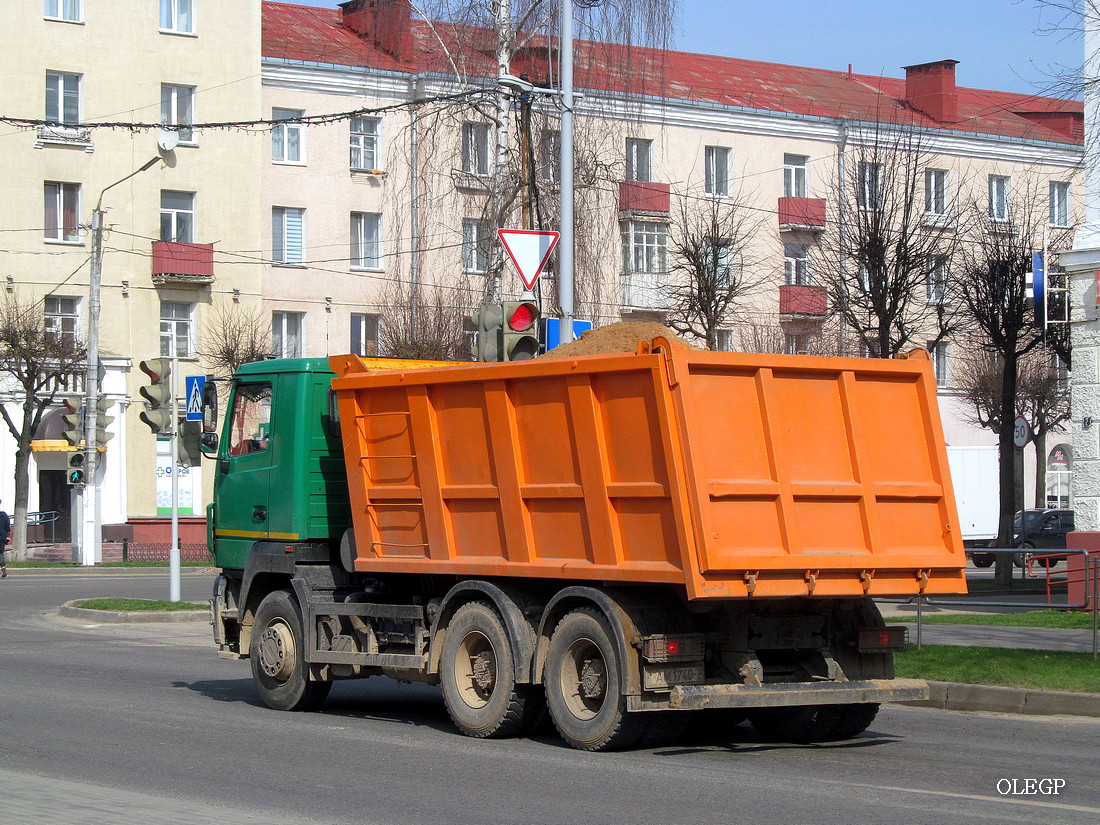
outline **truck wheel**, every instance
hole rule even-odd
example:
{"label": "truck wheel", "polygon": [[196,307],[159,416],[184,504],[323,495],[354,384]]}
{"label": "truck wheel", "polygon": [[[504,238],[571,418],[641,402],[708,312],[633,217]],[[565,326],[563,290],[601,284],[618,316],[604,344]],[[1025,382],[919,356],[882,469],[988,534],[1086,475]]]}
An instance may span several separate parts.
{"label": "truck wheel", "polygon": [[296,601],[288,591],[279,590],[268,594],[261,603],[255,615],[250,652],[250,658],[255,683],[261,699],[269,707],[279,710],[307,710],[315,708],[324,701],[331,687],[331,682],[310,681],[305,661],[302,622]]}
{"label": "truck wheel", "polygon": [[628,714],[622,690],[623,682],[611,631],[602,615],[593,609],[581,608],[568,613],[554,629],[548,648],[544,679],[550,715],[559,733],[568,744],[581,750],[597,751],[628,747],[637,743],[646,731],[645,713]]}
{"label": "truck wheel", "polygon": [[880,707],[879,703],[860,703],[835,706],[839,712],[839,718],[835,726],[828,736],[829,739],[840,740],[853,738],[867,729],[876,717]]}
{"label": "truck wheel", "polygon": [[979,568],[987,568],[993,565],[996,557],[990,553],[974,553],[972,556],[972,560],[975,566]]}
{"label": "truck wheel", "polygon": [[472,602],[458,609],[447,629],[441,653],[440,674],[445,705],[455,725],[466,735],[478,738],[503,738],[527,733],[541,710],[536,687],[516,683],[513,654],[508,636],[499,617],[492,608],[482,602]]}
{"label": "truck wheel", "polygon": [[813,705],[763,709],[752,712],[749,718],[754,729],[766,740],[776,742],[803,743],[826,740],[831,738],[841,718],[839,705]]}

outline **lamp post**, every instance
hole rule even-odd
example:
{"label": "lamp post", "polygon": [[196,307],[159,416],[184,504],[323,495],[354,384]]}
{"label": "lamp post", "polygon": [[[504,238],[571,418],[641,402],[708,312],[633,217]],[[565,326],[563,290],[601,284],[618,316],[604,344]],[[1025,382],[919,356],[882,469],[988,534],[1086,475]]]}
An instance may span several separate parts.
{"label": "lamp post", "polygon": [[102,207],[103,197],[108,190],[151,168],[164,158],[159,155],[149,160],[136,170],[105,187],[101,191],[92,214],[92,247],[90,269],[87,361],[85,376],[84,423],[84,440],[86,483],[84,490],[76,492],[80,500],[81,524],[80,536],[81,565],[91,566],[101,559],[101,541],[99,501],[99,482],[97,478],[97,459],[96,432],[98,423],[99,369],[100,309],[101,300],[103,212]]}

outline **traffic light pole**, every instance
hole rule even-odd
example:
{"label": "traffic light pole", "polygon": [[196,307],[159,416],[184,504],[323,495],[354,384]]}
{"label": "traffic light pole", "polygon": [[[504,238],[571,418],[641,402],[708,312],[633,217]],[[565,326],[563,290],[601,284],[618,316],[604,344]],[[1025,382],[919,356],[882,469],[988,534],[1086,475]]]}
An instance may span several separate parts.
{"label": "traffic light pole", "polygon": [[178,447],[180,435],[179,431],[178,396],[176,389],[178,370],[178,354],[173,343],[173,354],[170,380],[171,392],[171,419],[173,423],[170,441],[171,499],[171,545],[169,555],[170,589],[170,601],[178,603],[181,599],[181,562],[179,542],[179,488],[178,484],[179,468]]}
{"label": "traffic light pole", "polygon": [[78,487],[77,494],[81,515],[80,546],[80,564],[91,567],[102,560],[97,458],[96,435],[98,412],[97,405],[99,393],[99,347],[100,301],[102,270],[102,237],[103,213],[98,202],[92,214],[92,251],[90,264],[88,345],[85,378],[84,423],[85,485],[81,491]]}

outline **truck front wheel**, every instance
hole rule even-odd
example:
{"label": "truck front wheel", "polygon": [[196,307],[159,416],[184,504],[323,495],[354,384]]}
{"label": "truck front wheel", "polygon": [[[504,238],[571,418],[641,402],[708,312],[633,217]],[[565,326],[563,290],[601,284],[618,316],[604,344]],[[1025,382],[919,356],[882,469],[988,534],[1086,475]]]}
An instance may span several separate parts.
{"label": "truck front wheel", "polygon": [[269,707],[279,710],[307,710],[317,707],[326,697],[331,687],[331,682],[309,681],[305,657],[302,622],[296,601],[288,591],[279,590],[268,594],[261,603],[255,615],[250,654],[254,681],[261,699]]}
{"label": "truck front wheel", "polygon": [[541,708],[537,689],[530,685],[517,684],[512,650],[509,638],[498,615],[492,608],[482,602],[473,602],[460,607],[447,629],[442,648],[440,674],[445,705],[453,721],[462,733],[477,738],[503,738],[524,734],[536,720]]}
{"label": "truck front wheel", "polygon": [[635,745],[646,731],[645,714],[627,714],[621,672],[611,631],[602,615],[593,609],[581,608],[569,613],[559,622],[552,635],[548,648],[544,679],[550,714],[557,730],[567,743],[579,749],[591,751],[609,750]]}

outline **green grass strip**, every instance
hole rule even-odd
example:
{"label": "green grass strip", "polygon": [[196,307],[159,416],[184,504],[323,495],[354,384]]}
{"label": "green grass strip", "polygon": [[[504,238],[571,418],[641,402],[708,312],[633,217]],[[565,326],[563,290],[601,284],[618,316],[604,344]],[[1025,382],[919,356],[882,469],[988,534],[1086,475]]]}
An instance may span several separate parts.
{"label": "green grass strip", "polygon": [[[18,561],[8,561],[7,566],[11,568],[34,569],[79,569],[84,566],[70,562]],[[94,565],[98,568],[169,568],[169,562],[165,561],[136,561],[108,562]],[[181,561],[181,567],[196,568],[208,568],[214,566],[213,559],[206,561]]]}
{"label": "green grass strip", "polygon": [[895,654],[897,677],[1009,687],[1096,693],[1100,691],[1100,663],[1093,660],[1091,653],[1045,651],[959,646],[924,645],[920,651],[913,645],[904,653]]}
{"label": "green grass strip", "polygon": [[80,608],[96,610],[125,612],[136,611],[166,611],[207,610],[209,605],[196,603],[127,598],[97,598],[76,601],[75,606]]}
{"label": "green grass strip", "polygon": [[[945,624],[1067,629],[1093,629],[1093,613],[1080,611],[1070,612],[1054,610],[1043,610],[1018,613],[994,614],[922,614],[922,624]],[[885,620],[890,623],[916,624],[917,618],[915,612],[910,616],[894,616]]]}

